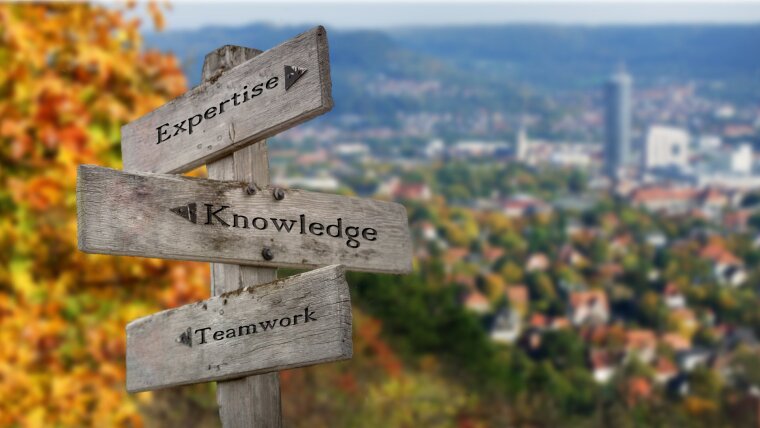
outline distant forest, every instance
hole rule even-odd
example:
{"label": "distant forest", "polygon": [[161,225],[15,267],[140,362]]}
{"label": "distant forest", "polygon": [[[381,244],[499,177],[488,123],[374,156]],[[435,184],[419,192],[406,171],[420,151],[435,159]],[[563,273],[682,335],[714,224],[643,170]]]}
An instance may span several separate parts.
{"label": "distant forest", "polygon": [[[480,110],[514,112],[528,111],[544,113],[553,111],[553,100],[558,93],[596,90],[621,63],[633,74],[636,88],[697,79],[723,100],[754,104],[760,97],[760,25],[619,26],[611,27],[528,25],[499,26],[462,26],[419,28],[412,27],[389,30],[339,30],[328,28],[334,97],[337,101],[333,114],[317,120],[333,123],[342,117],[353,116],[355,128],[376,125],[398,127],[400,118],[416,113],[451,113],[465,118]],[[148,47],[174,52],[180,59],[192,85],[198,84],[204,55],[223,44],[234,44],[266,50],[311,27],[253,24],[241,27],[216,27],[149,34],[146,39]],[[419,96],[402,91],[395,96],[371,95],[369,88],[389,80],[418,82],[432,80],[441,84],[440,90]]]}
{"label": "distant forest", "polygon": [[[392,75],[411,73],[425,75],[424,65],[432,59],[456,65],[463,70],[491,70],[502,77],[513,78],[539,86],[569,88],[599,83],[622,61],[639,79],[654,80],[662,77],[715,79],[720,78],[760,78],[760,26],[756,25],[589,26],[525,25],[504,25],[500,26],[460,26],[361,31],[345,31],[328,28],[333,66],[340,71],[345,68]],[[203,54],[223,44],[236,44],[267,49],[311,26],[275,26],[264,24],[252,24],[244,27],[213,27],[187,31],[172,31],[149,35],[146,40],[149,46],[172,51],[186,62],[188,75],[193,83],[199,82]]]}

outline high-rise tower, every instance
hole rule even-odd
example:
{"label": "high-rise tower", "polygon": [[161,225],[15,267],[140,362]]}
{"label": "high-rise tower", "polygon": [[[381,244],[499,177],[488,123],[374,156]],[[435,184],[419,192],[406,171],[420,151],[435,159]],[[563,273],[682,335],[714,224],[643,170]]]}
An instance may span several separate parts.
{"label": "high-rise tower", "polygon": [[607,174],[613,178],[617,177],[625,166],[630,165],[631,115],[631,101],[632,79],[622,66],[617,73],[611,76],[605,87],[604,101],[605,107],[605,130],[604,167]]}
{"label": "high-rise tower", "polygon": [[515,151],[515,156],[518,161],[526,162],[527,156],[529,148],[529,142],[526,129],[524,124],[521,124],[518,131],[516,136]]}

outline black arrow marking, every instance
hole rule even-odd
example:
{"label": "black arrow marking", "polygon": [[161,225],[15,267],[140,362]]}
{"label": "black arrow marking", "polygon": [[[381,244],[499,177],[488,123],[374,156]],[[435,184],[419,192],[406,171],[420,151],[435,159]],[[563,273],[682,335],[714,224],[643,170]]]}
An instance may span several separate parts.
{"label": "black arrow marking", "polygon": [[178,215],[195,224],[197,223],[197,214],[196,207],[197,207],[196,203],[191,203],[184,206],[181,206],[170,209],[170,211]]}
{"label": "black arrow marking", "polygon": [[185,345],[189,347],[192,347],[192,331],[190,327],[189,326],[185,332],[184,332],[176,339],[177,343],[180,343]]}
{"label": "black arrow marking", "polygon": [[285,74],[285,87],[286,91],[307,72],[308,69],[286,65],[284,66]]}

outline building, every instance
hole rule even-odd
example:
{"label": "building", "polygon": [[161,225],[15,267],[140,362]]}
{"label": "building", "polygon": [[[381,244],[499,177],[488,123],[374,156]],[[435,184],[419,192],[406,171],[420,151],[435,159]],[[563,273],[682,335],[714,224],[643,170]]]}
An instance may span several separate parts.
{"label": "building", "polygon": [[648,132],[645,143],[644,158],[644,166],[646,169],[665,168],[676,168],[683,171],[689,167],[689,145],[690,139],[689,135],[685,130],[678,128],[662,126],[651,126]]}
{"label": "building", "polygon": [[721,149],[722,144],[722,140],[719,136],[713,135],[701,135],[697,140],[697,148],[702,151],[716,151]]}
{"label": "building", "polygon": [[730,165],[731,172],[742,175],[752,175],[753,151],[751,145],[745,143],[734,149],[731,154]]}
{"label": "building", "polygon": [[686,300],[684,296],[676,285],[672,283],[668,283],[664,290],[663,295],[665,306],[670,309],[678,309],[686,307]]}
{"label": "building", "polygon": [[368,145],[358,142],[353,142],[349,143],[345,143],[337,144],[333,147],[333,152],[337,155],[343,157],[354,157],[358,158],[365,157],[371,154],[371,151]]}
{"label": "building", "polygon": [[450,148],[449,153],[452,157],[459,159],[464,158],[504,157],[509,151],[509,146],[505,142],[497,141],[463,140],[456,143]]}
{"label": "building", "polygon": [[643,362],[648,363],[652,362],[656,355],[657,339],[654,331],[644,329],[628,330],[625,335],[625,345],[626,357],[627,359],[636,358]]}
{"label": "building", "polygon": [[523,162],[527,161],[527,157],[529,146],[529,142],[526,130],[524,126],[520,126],[516,137],[515,150],[515,156],[516,160]]}
{"label": "building", "polygon": [[485,295],[478,291],[471,291],[464,296],[463,306],[468,310],[481,315],[488,313],[491,309],[490,303]]}
{"label": "building", "polygon": [[403,183],[399,177],[392,177],[386,182],[381,184],[378,189],[378,194],[384,196],[389,196],[393,199],[400,200],[414,200],[427,201],[432,198],[432,192],[429,186],[424,183]]}
{"label": "building", "polygon": [[605,144],[604,157],[605,169],[608,175],[613,178],[618,176],[623,168],[630,164],[631,126],[631,104],[632,78],[623,68],[614,74],[606,84],[604,94],[605,120]]}
{"label": "building", "polygon": [[444,154],[446,148],[443,140],[439,139],[434,139],[429,142],[424,151],[426,156],[429,158],[435,158],[439,157]]}
{"label": "building", "polygon": [[690,210],[695,207],[699,194],[698,190],[690,187],[643,187],[635,190],[631,193],[629,200],[634,207],[640,207],[652,212],[657,212],[669,215],[677,215],[686,213]]}
{"label": "building", "polygon": [[529,295],[527,287],[524,285],[514,285],[512,286],[506,287],[505,293],[511,310],[521,316],[525,316],[527,314],[529,306]]}
{"label": "building", "polygon": [[514,343],[519,337],[522,330],[522,319],[520,315],[517,311],[507,308],[502,308],[494,317],[491,324],[489,335],[494,342],[509,344]]}
{"label": "building", "polygon": [[540,271],[544,271],[548,269],[550,265],[549,258],[545,254],[541,253],[535,253],[530,256],[527,260],[525,265],[525,269],[527,272]]}
{"label": "building", "polygon": [[579,326],[587,324],[592,325],[602,325],[606,324],[610,317],[609,303],[606,295],[603,290],[590,290],[588,291],[574,292],[570,294],[570,318],[575,326]]}
{"label": "building", "polygon": [[660,356],[658,359],[654,367],[655,369],[655,381],[660,384],[665,384],[678,375],[678,369],[674,363],[669,358]]}
{"label": "building", "polygon": [[335,192],[340,186],[339,180],[328,173],[323,173],[317,176],[305,177],[277,177],[273,180],[277,186],[288,188],[297,188],[320,191],[326,191]]}
{"label": "building", "polygon": [[521,218],[530,215],[546,213],[550,213],[552,210],[552,206],[543,201],[528,195],[517,195],[501,202],[501,210],[508,218]]}
{"label": "building", "polygon": [[616,361],[610,351],[603,349],[592,349],[589,356],[589,360],[593,377],[596,382],[602,384],[607,383],[614,376],[616,367]]}

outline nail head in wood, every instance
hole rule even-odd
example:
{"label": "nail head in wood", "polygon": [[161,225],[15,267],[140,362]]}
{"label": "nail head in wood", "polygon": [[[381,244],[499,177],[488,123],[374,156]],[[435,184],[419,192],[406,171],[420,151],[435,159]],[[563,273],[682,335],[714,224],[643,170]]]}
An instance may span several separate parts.
{"label": "nail head in wood", "polygon": [[273,195],[275,200],[283,200],[285,196],[285,193],[283,189],[281,188],[274,188],[273,191]]}
{"label": "nail head in wood", "polygon": [[262,257],[267,261],[272,261],[274,256],[272,250],[268,247],[264,247],[262,251]]}

